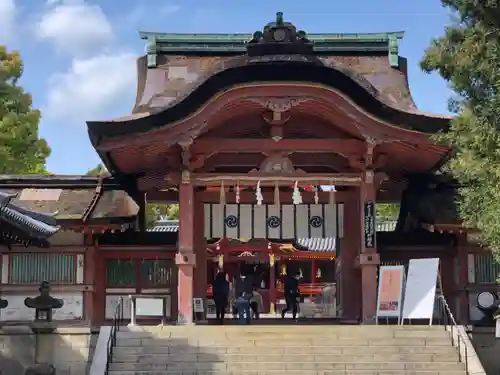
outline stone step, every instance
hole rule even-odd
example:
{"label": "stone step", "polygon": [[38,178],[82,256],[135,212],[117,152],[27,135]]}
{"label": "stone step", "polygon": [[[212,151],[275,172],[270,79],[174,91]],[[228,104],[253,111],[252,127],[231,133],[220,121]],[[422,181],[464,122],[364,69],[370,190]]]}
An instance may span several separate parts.
{"label": "stone step", "polygon": [[113,363],[118,364],[148,365],[149,364],[167,364],[177,362],[221,362],[225,363],[244,362],[322,362],[345,363],[368,362],[406,362],[410,363],[435,362],[458,362],[458,353],[453,355],[445,354],[367,354],[345,355],[318,354],[314,355],[294,354],[224,354],[220,355],[204,354],[183,354],[157,355],[131,355],[115,354],[113,357]]}
{"label": "stone step", "polygon": [[414,331],[406,330],[383,331],[379,330],[368,330],[364,331],[358,330],[353,331],[345,330],[306,331],[296,332],[291,329],[285,332],[262,332],[256,331],[252,332],[222,331],[202,331],[192,332],[191,330],[183,331],[178,331],[138,332],[127,331],[125,332],[118,332],[117,337],[120,339],[145,339],[152,338],[163,339],[186,338],[188,339],[197,338],[201,335],[227,339],[229,340],[242,339],[272,339],[278,337],[286,340],[291,338],[310,339],[314,338],[327,339],[337,339],[358,337],[363,338],[436,338],[449,337],[449,332],[442,330],[418,330]]}
{"label": "stone step", "polygon": [[307,371],[300,370],[298,371],[291,370],[245,371],[207,371],[205,370],[184,372],[186,371],[171,371],[167,370],[151,371],[132,371],[110,370],[108,374],[111,375],[466,375],[465,369],[457,371],[453,370],[449,371],[447,370],[439,371],[429,370],[431,371],[419,370],[415,371],[413,370],[403,371],[399,370],[393,371],[389,370],[385,371],[359,370],[351,370],[315,371],[317,370]]}
{"label": "stone step", "polygon": [[208,337],[199,338],[177,339],[167,339],[163,340],[154,338],[138,339],[140,338],[118,339],[116,346],[121,347],[158,346],[181,346],[185,347],[192,346],[198,347],[223,346],[241,347],[246,346],[296,346],[299,341],[302,346],[323,346],[327,345],[338,346],[402,346],[410,344],[413,346],[422,346],[431,345],[435,346],[444,345],[450,345],[451,342],[449,337],[435,338],[352,338],[326,339],[317,338],[311,339],[302,339],[298,338],[287,340],[280,339],[276,337],[272,339],[247,339],[243,338],[231,340],[226,338]]}
{"label": "stone step", "polygon": [[126,356],[146,355],[150,354],[163,355],[173,354],[178,355],[182,354],[189,355],[209,355],[232,354],[266,354],[319,355],[323,354],[336,355],[348,355],[375,354],[379,355],[390,354],[442,354],[451,356],[457,353],[456,349],[449,344],[445,345],[434,346],[430,345],[424,346],[411,346],[407,343],[404,345],[378,346],[319,346],[311,347],[298,345],[282,347],[280,346],[249,346],[239,347],[217,346],[208,347],[176,346],[154,346],[134,347],[118,346],[114,348],[115,355]]}
{"label": "stone step", "polygon": [[370,330],[385,331],[429,331],[444,330],[444,326],[440,325],[384,325],[386,324],[376,325],[344,324],[324,324],[320,325],[300,324],[292,324],[258,325],[260,324],[242,325],[194,325],[190,326],[174,325],[162,325],[126,326],[120,327],[120,331],[146,332],[159,331],[188,331],[186,330],[197,331],[201,330],[208,331],[218,331],[253,332],[280,332],[292,330],[296,331],[316,331],[333,330],[337,331],[348,330],[357,330],[366,331]]}
{"label": "stone step", "polygon": [[[208,336],[227,339],[229,340],[242,339],[252,340],[257,338],[262,339],[275,339],[278,337],[286,340],[294,338],[306,339],[332,339],[337,340],[345,338],[352,338],[356,337],[363,338],[442,338],[450,336],[449,332],[444,331],[404,331],[384,332],[368,331],[364,333],[360,331],[356,332],[310,332],[298,334],[294,334],[293,332],[283,333],[274,332],[269,334],[268,332],[262,333],[254,332],[250,333],[214,332],[209,334],[202,332],[203,336]],[[136,332],[120,332],[117,336],[119,340],[140,339],[144,339],[155,338],[159,340],[176,339],[191,339],[200,337],[200,333],[196,334],[192,334],[187,332],[183,335],[179,334],[174,334],[167,332]]]}
{"label": "stone step", "polygon": [[119,363],[111,363],[110,368],[114,370],[137,371],[157,371],[161,370],[165,371],[169,370],[174,371],[261,371],[278,370],[301,371],[331,371],[336,370],[349,371],[353,370],[388,371],[422,370],[431,371],[460,371],[465,369],[463,363],[443,362],[420,363],[385,362],[357,363],[308,362],[254,362],[236,362],[232,363],[210,362],[187,362],[147,364]]}

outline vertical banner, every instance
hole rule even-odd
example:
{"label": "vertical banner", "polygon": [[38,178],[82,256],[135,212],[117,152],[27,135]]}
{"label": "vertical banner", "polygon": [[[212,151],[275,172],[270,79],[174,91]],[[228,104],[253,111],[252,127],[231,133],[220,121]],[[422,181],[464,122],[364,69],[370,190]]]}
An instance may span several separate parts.
{"label": "vertical banner", "polygon": [[403,296],[403,292],[405,276],[405,270],[404,266],[380,266],[379,274],[378,293],[376,319],[377,324],[380,317],[391,318],[398,318],[398,325],[401,319]]}
{"label": "vertical banner", "polygon": [[365,248],[376,248],[376,239],[375,216],[375,203],[372,201],[368,201],[364,203],[364,244]]}

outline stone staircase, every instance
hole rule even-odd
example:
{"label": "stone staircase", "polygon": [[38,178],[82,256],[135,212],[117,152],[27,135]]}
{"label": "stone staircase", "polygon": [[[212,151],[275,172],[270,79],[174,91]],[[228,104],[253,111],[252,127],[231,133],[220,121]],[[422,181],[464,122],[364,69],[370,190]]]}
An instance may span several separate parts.
{"label": "stone staircase", "polygon": [[185,327],[176,326],[154,327],[141,327],[132,331],[126,328],[119,332],[109,375],[191,375],[198,374],[279,375],[348,374],[359,375],[466,375],[465,365],[459,362],[457,349],[451,345],[449,333],[440,326],[385,326],[301,325],[251,326],[207,326]]}

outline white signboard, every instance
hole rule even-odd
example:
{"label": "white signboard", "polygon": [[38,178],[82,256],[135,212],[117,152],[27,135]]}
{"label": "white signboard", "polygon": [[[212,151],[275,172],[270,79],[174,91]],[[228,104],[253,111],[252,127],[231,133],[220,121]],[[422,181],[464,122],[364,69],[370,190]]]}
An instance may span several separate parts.
{"label": "white signboard", "polygon": [[195,313],[203,313],[204,311],[203,299],[201,298],[193,298],[193,308]]}
{"label": "white signboard", "polygon": [[379,272],[379,277],[376,319],[377,324],[379,317],[393,318],[397,318],[399,324],[401,316],[403,299],[403,291],[405,275],[405,271],[404,266],[381,266]]}
{"label": "white signboard", "polygon": [[410,259],[404,297],[403,313],[402,320],[409,319],[429,319],[429,324],[432,324],[436,291],[436,287],[439,269],[439,258],[430,258],[426,259]]}
{"label": "white signboard", "polygon": [[164,314],[164,302],[162,298],[151,298],[138,297],[136,300],[136,316],[143,316],[162,317]]}

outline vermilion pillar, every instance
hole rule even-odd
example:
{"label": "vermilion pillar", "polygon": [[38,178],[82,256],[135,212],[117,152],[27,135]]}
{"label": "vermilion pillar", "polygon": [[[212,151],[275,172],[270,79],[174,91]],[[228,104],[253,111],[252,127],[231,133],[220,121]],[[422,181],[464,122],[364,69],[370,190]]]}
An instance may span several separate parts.
{"label": "vermilion pillar", "polygon": [[344,235],[341,241],[340,250],[341,248],[340,257],[341,266],[340,277],[340,291],[342,310],[342,320],[353,323],[359,321],[361,310],[361,277],[359,268],[355,267],[357,258],[360,253],[360,234],[362,231],[361,221],[359,219],[361,214],[359,198],[354,200],[349,200],[344,202],[343,217],[344,227],[343,231]]}
{"label": "vermilion pillar", "polygon": [[189,171],[183,171],[181,181],[179,188],[179,248],[176,257],[176,263],[178,267],[178,324],[193,324],[193,309],[192,305],[193,297],[193,269],[196,263],[196,257],[194,253],[195,244],[194,242],[195,222],[194,218],[195,202],[194,186],[191,183]]}
{"label": "vermilion pillar", "polygon": [[89,286],[89,288],[83,292],[84,306],[84,316],[87,321],[91,324],[95,321],[95,311],[94,296],[97,291],[96,290],[99,286],[96,282],[95,272],[96,270],[96,250],[94,246],[92,233],[85,233],[86,238],[85,239],[86,251],[84,257],[84,284]]}
{"label": "vermilion pillar", "polygon": [[360,234],[361,246],[361,250],[358,259],[358,263],[361,269],[362,305],[362,322],[368,323],[374,322],[376,314],[377,294],[377,272],[380,259],[376,246],[375,206],[376,200],[376,190],[374,182],[374,173],[371,169],[363,173],[363,179],[360,188],[360,208],[361,213],[360,218],[362,230]]}

